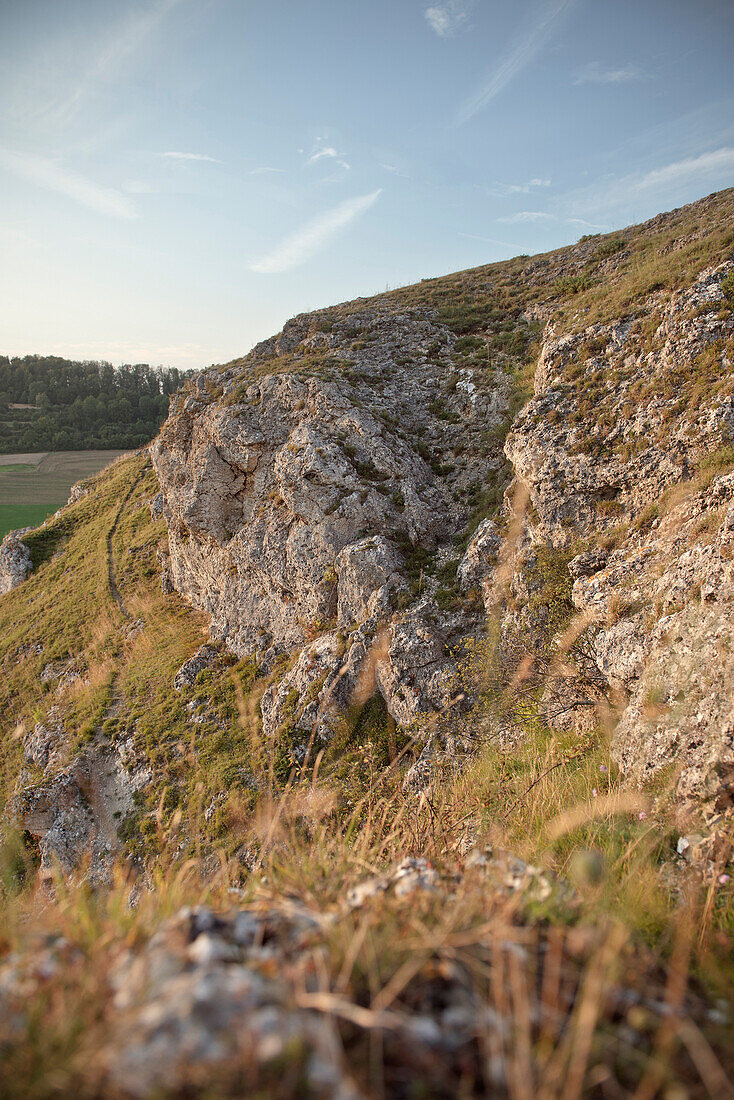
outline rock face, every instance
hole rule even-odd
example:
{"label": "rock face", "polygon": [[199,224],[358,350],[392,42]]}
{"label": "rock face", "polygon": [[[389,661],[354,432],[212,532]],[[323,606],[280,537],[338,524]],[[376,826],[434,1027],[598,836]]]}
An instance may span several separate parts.
{"label": "rock face", "polygon": [[23,582],[31,571],[33,567],[29,548],[21,541],[21,536],[32,528],[25,528],[11,532],[5,536],[0,545],[0,595],[8,592]]}
{"label": "rock face", "polygon": [[148,779],[144,771],[130,771],[123,760],[124,745],[117,749],[99,742],[75,754],[57,708],[52,707],[47,720],[26,733],[23,740],[23,765],[14,794],[4,811],[7,820],[39,838],[42,875],[58,867],[66,874],[72,873],[87,859],[89,873],[93,881],[103,879],[120,849],[118,827],[133,810],[133,793]]}
{"label": "rock face", "polygon": [[[416,729],[450,713],[458,697],[456,651],[479,627],[476,593],[498,619],[506,682],[544,675],[540,712],[549,725],[588,732],[617,712],[612,754],[631,781],[643,783],[673,762],[679,795],[728,805],[734,772],[733,683],[727,647],[733,633],[734,457],[734,315],[727,302],[734,261],[705,270],[676,293],[654,291],[627,317],[561,332],[550,304],[535,303],[515,323],[527,331],[541,317],[547,322],[535,371],[534,395],[516,417],[503,448],[515,474],[500,514],[480,521],[461,556],[460,544],[482,484],[498,484],[510,390],[507,372],[464,367],[459,340],[430,309],[363,306],[298,317],[239,362],[205,372],[178,399],[152,451],[169,537],[171,583],[191,604],[210,613],[212,636],[241,657],[253,657],[267,671],[287,653],[290,665],[262,698],[265,735],[286,734],[294,759],[303,759],[314,739],[326,742],[353,701],[379,692],[395,722]],[[542,285],[549,277],[540,258],[520,273]],[[623,250],[603,262],[612,273],[627,255]]]}
{"label": "rock face", "polygon": [[500,373],[485,378],[454,365],[454,335],[425,310],[396,313],[365,310],[332,322],[324,332],[318,315],[293,319],[277,339],[258,346],[241,364],[200,375],[194,391],[179,400],[151,452],[164,495],[173,586],[195,606],[211,613],[211,634],[240,656],[254,655],[268,667],[278,654],[301,649],[301,657],[279,689],[266,693],[263,710],[266,731],[284,725],[283,700],[295,691],[301,701],[295,725],[306,729],[327,692],[327,712],[344,705],[382,623],[391,636],[372,679],[398,722],[411,722],[448,694],[442,682],[450,672],[446,643],[477,624],[470,616],[447,625],[411,606],[438,587],[433,573],[438,554],[458,565],[454,544],[469,517],[471,492],[502,465],[501,447],[484,445],[487,428],[500,425],[508,407],[508,379]]}
{"label": "rock face", "polygon": [[[613,753],[625,775],[641,784],[673,764],[680,797],[712,800],[720,810],[730,805],[734,791],[734,732],[731,704],[734,693],[729,645],[734,635],[734,534],[734,475],[716,472],[729,467],[734,456],[734,392],[730,358],[734,353],[734,314],[722,308],[722,281],[734,271],[733,262],[705,271],[690,287],[669,297],[652,296],[639,319],[594,327],[560,338],[548,329],[536,372],[534,397],[517,417],[505,447],[529,502],[523,517],[523,535],[515,552],[515,594],[537,547],[551,547],[567,564],[571,602],[584,631],[596,678],[614,698],[621,717],[613,736]],[[590,705],[594,699],[580,678],[574,686]],[[518,630],[514,613],[504,620],[506,635]],[[571,556],[582,541],[595,548]],[[534,594],[524,591],[526,606]]]}
{"label": "rock face", "polygon": [[214,666],[219,656],[217,648],[209,644],[205,644],[179,668],[174,678],[174,686],[177,691],[181,691],[186,686],[190,686],[194,684],[199,673]]}

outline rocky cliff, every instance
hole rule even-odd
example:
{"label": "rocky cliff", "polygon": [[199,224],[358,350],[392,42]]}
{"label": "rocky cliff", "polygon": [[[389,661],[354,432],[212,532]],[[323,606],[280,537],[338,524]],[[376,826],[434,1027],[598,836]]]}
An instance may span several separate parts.
{"label": "rocky cliff", "polygon": [[[291,751],[302,758],[316,728],[322,746],[366,679],[400,726],[434,730],[471,703],[460,670],[462,652],[480,630],[476,594],[499,621],[507,684],[528,658],[546,679],[541,711],[551,725],[580,729],[615,721],[613,756],[630,781],[644,783],[664,767],[676,768],[679,795],[728,806],[734,765],[729,639],[731,631],[734,418],[732,260],[705,267],[697,260],[712,224],[679,238],[675,224],[691,218],[691,207],[612,241],[596,239],[513,271],[515,303],[498,310],[499,280],[466,279],[461,309],[387,297],[296,318],[239,362],[205,372],[177,401],[151,452],[163,493],[174,587],[190,602],[210,615],[212,635],[241,657],[252,655],[265,670],[286,653],[293,664],[262,698],[265,734],[288,731]],[[676,288],[645,287],[624,297],[618,316],[586,325],[582,308],[569,316],[563,298],[596,287],[592,305],[615,314],[612,289],[641,241],[664,273],[667,257],[695,247]],[[523,370],[535,389],[505,436]],[[544,607],[547,568],[558,572],[555,608]],[[731,227],[729,208],[716,223],[717,234]],[[560,641],[572,627],[573,645]]]}
{"label": "rocky cliff", "polygon": [[204,371],[178,394],[153,448],[125,458],[85,484],[43,527],[7,539],[0,551],[0,697],[2,832],[0,860],[0,1092],[10,1097],[299,1096],[728,1097],[734,1064],[731,1039],[734,744],[734,192],[725,192],[636,227],[298,317],[242,359]]}
{"label": "rocky cliff", "polygon": [[456,669],[449,651],[478,626],[477,608],[454,598],[461,540],[477,497],[500,480],[504,462],[501,445],[510,405],[511,381],[502,368],[464,367],[455,352],[456,336],[427,309],[396,312],[366,306],[335,319],[322,315],[295,318],[277,338],[255,348],[241,365],[205,372],[191,392],[180,396],[151,453],[162,489],[174,586],[189,602],[211,614],[211,634],[239,656],[253,656],[267,670],[280,654],[302,654],[282,681],[262,700],[266,733],[275,733],[284,720],[283,701],[296,690],[297,725],[306,741],[323,709],[345,711],[369,653],[373,654],[376,686],[395,721],[406,725],[448,708]]}

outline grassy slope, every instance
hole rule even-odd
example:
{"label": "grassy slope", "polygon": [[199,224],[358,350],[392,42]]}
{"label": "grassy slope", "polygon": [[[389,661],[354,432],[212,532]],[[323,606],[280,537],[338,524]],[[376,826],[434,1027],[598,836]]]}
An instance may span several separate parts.
{"label": "grassy slope", "polygon": [[[254,800],[253,788],[270,789],[272,748],[260,745],[257,702],[265,685],[248,662],[205,674],[195,690],[180,695],[172,690],[173,672],[202,640],[206,623],[174,597],[163,597],[156,575],[155,551],[166,535],[163,521],[153,524],[144,503],[156,490],[155,478],[142,456],[118,462],[98,478],[96,491],[29,538],[37,570],[27,583],[0,601],[0,621],[7,674],[0,686],[0,723],[7,749],[2,756],[2,788],[6,797],[19,760],[19,743],[12,731],[45,715],[51,705],[60,706],[70,730],[79,743],[104,727],[106,736],[133,737],[138,752],[154,764],[162,783],[150,786],[139,820],[129,831],[135,847],[145,848],[153,833],[176,816],[180,804],[192,818],[182,848],[186,852],[203,840],[227,839],[229,851],[237,845],[230,822]],[[432,280],[313,315],[317,325],[324,325],[362,305],[431,306],[464,337],[458,351],[468,360],[487,361],[486,335],[492,357],[503,353],[518,370],[518,389],[530,387],[534,349],[519,315],[532,304],[550,302],[573,327],[630,309],[655,287],[675,287],[732,252],[734,241],[734,189],[620,233],[594,238],[531,260],[525,257]],[[376,712],[352,717],[340,745],[346,757],[339,761],[340,782],[358,799],[364,788],[360,743],[371,738],[377,755],[370,765],[379,769],[390,757],[384,716]],[[78,658],[90,684],[59,700],[38,678],[48,661],[68,656]],[[107,579],[106,540],[128,491],[115,531],[114,550],[118,586],[133,618],[142,618],[146,629],[126,637],[127,625],[111,597]],[[535,765],[520,754],[502,777],[510,796],[520,791]],[[216,803],[203,838],[199,810],[224,790],[228,797]],[[533,815],[510,836],[513,842],[539,833]],[[17,654],[38,641],[44,652],[17,660]],[[660,255],[674,241],[679,246]]]}
{"label": "grassy slope", "polygon": [[[460,777],[448,772],[437,780],[430,800],[407,804],[399,784],[402,765],[383,716],[376,712],[351,716],[341,743],[346,753],[334,771],[323,761],[319,776],[290,774],[275,810],[266,795],[276,782],[269,765],[269,748],[260,744],[257,702],[265,685],[248,662],[226,663],[181,695],[172,690],[173,673],[202,641],[206,622],[173,596],[162,596],[156,575],[155,552],[165,533],[163,521],[152,523],[146,502],[157,489],[145,456],[137,455],[116,464],[98,478],[97,490],[29,539],[37,570],[30,580],[0,601],[5,673],[0,683],[0,718],[3,740],[1,785],[8,794],[19,763],[18,722],[33,723],[57,703],[78,743],[98,735],[133,738],[138,752],[154,765],[154,778],[126,832],[131,855],[166,850],[159,867],[168,868],[176,845],[180,856],[220,850],[226,886],[246,880],[249,890],[288,894],[325,908],[368,868],[418,853],[450,867],[466,840],[502,844],[577,880],[582,904],[573,920],[621,920],[633,942],[641,934],[664,965],[675,941],[674,918],[681,902],[662,888],[658,867],[673,856],[677,834],[662,788],[654,812],[649,799],[626,802],[601,732],[581,745],[528,720],[530,738],[511,753],[487,745]],[[534,302],[553,302],[568,328],[630,312],[654,288],[672,289],[731,253],[734,242],[734,192],[726,192],[705,206],[658,218],[658,224],[600,238],[532,260],[522,258],[429,281],[370,299],[395,307],[430,305],[464,338],[466,360],[486,358],[486,344],[470,338],[489,332],[490,354],[512,355],[521,385],[529,385],[531,351],[517,337],[519,314]],[[731,971],[724,963],[732,944],[732,885],[716,890],[691,880],[693,967],[715,993],[732,990]],[[367,947],[358,950],[349,989],[364,1004],[405,960],[420,931],[396,949],[402,934],[388,911],[373,918]],[[50,660],[80,657],[89,684],[59,699],[39,681],[40,672]],[[98,901],[92,918],[67,905],[64,919],[79,939],[79,920],[109,933],[121,919]],[[205,896],[197,881],[182,888],[161,889],[156,909],[139,917],[155,925],[168,906]],[[113,554],[118,586],[132,619],[142,619],[145,628],[134,634],[113,599],[108,585],[107,538],[114,526]],[[465,673],[481,684],[491,680],[491,651],[479,651]],[[445,913],[423,917],[419,936],[432,943],[447,932]],[[248,877],[235,853],[256,850],[266,860],[260,871]],[[602,854],[603,873],[590,874],[578,857],[592,848]],[[463,928],[488,919],[480,904],[462,911]],[[569,915],[542,908],[522,920],[567,921]],[[661,256],[660,248],[695,233],[699,225],[707,234]],[[358,307],[353,303],[316,314],[317,324]],[[335,974],[345,945],[335,942],[328,947]],[[222,791],[207,824],[201,812]],[[40,655],[28,651],[35,641],[45,647]],[[192,723],[187,705],[203,720]],[[9,941],[22,942],[19,927]],[[618,267],[600,270],[612,258]]]}
{"label": "grassy slope", "polygon": [[[58,707],[74,742],[80,746],[103,729],[107,737],[132,733],[143,754],[162,764],[179,737],[190,738],[190,729],[171,681],[178,666],[204,641],[205,619],[186,608],[176,596],[163,597],[156,569],[155,549],[164,535],[164,522],[152,523],[147,502],[158,488],[146,454],[117,461],[97,478],[95,490],[28,538],[35,570],[26,583],[0,601],[0,622],[6,671],[0,686],[0,719],[3,731],[2,788],[6,797],[19,762],[18,727],[44,718],[52,705]],[[56,681],[41,684],[41,672],[50,662],[75,659],[86,683],[59,696],[54,690]],[[108,579],[107,538],[117,519],[112,545],[116,582],[129,615],[126,619],[113,598]],[[140,619],[144,629],[130,632],[130,622]]]}

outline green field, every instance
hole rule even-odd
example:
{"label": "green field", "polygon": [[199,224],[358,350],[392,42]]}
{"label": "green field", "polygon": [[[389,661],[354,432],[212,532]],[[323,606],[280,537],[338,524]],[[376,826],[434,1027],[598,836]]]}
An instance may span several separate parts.
{"label": "green field", "polygon": [[115,450],[48,452],[0,455],[0,538],[12,529],[38,525],[67,501],[71,484],[97,473],[123,452]]}

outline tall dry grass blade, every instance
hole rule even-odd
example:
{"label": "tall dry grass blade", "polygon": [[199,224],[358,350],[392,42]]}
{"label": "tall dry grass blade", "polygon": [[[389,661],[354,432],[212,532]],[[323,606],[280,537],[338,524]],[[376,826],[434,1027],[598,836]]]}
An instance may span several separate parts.
{"label": "tall dry grass blade", "polygon": [[681,909],[675,922],[673,947],[668,967],[665,995],[666,1014],[655,1037],[654,1050],[644,1074],[632,1100],[652,1100],[656,1095],[665,1076],[668,1061],[674,1045],[680,1023],[680,1014],[686,992],[696,923],[692,898],[689,897]]}
{"label": "tall dry grass blade", "polygon": [[520,954],[520,948],[508,950],[509,972],[509,983],[511,994],[513,1030],[513,1064],[514,1097],[518,1100],[534,1100],[535,1090],[532,1047],[532,1016],[526,970],[526,956]]}

